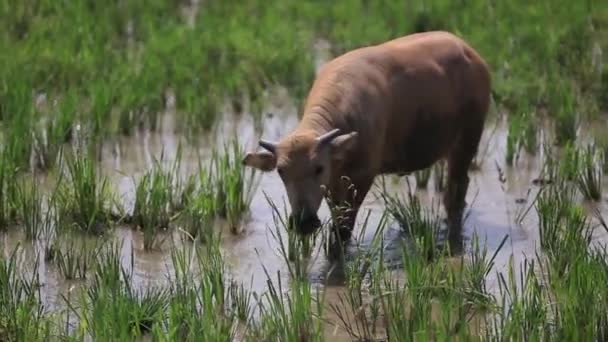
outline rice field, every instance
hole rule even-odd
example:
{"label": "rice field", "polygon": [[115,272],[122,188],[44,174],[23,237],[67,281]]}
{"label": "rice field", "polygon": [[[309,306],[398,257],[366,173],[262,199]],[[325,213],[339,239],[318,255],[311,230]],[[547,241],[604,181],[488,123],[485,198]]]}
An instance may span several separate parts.
{"label": "rice field", "polygon": [[[274,341],[567,340],[602,341],[608,339],[608,186],[604,176],[608,169],[608,2],[599,1],[427,1],[351,0],[324,2],[315,0],[283,1],[112,0],[108,1],[0,0],[0,261],[0,341],[131,340],[190,341]],[[445,242],[444,212],[440,202],[447,178],[443,162],[410,175],[378,177],[359,214],[354,237],[343,251],[332,250],[327,227],[336,217],[331,203],[321,206],[322,230],[305,240],[289,230],[287,199],[278,175],[257,173],[240,164],[245,151],[254,148],[259,137],[278,139],[299,121],[301,104],[321,64],[344,52],[406,34],[435,29],[450,30],[470,42],[491,65],[494,85],[492,108],[471,175],[462,247],[455,250]]]}

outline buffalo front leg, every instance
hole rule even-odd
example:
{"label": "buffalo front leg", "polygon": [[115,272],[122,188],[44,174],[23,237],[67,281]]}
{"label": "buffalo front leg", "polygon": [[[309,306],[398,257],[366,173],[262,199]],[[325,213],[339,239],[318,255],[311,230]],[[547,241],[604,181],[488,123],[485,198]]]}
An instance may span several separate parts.
{"label": "buffalo front leg", "polygon": [[373,177],[362,177],[351,180],[345,177],[339,181],[339,185],[333,187],[330,191],[330,196],[329,205],[332,217],[331,239],[336,242],[345,242],[349,240],[354,229],[356,218],[361,205],[373,182]]}

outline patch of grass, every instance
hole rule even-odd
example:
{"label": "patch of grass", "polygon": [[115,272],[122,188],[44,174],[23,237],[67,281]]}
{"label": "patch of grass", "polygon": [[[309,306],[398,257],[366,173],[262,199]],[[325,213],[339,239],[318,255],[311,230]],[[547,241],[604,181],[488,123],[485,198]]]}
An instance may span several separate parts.
{"label": "patch of grass", "polygon": [[41,301],[40,289],[41,285],[38,272],[38,263],[36,262],[32,266],[34,271],[28,276],[29,271],[23,272],[20,262],[21,252],[19,245],[6,258],[4,253],[0,253],[0,340],[10,341],[17,340],[42,341],[50,337],[51,333],[51,323],[45,315],[45,309]]}
{"label": "patch of grass", "polygon": [[2,151],[6,154],[5,158],[16,168],[22,170],[29,170],[32,145],[31,133],[35,123],[32,90],[29,83],[23,80],[15,80],[15,82],[9,85],[4,85],[0,99],[0,116],[4,125],[6,125],[6,129],[2,129]]}
{"label": "patch of grass", "polygon": [[579,113],[578,113],[576,96],[569,91],[565,91],[562,95],[562,103],[557,112],[555,126],[555,131],[556,143],[561,146],[565,145],[567,143],[571,143],[575,141],[577,137],[577,131],[579,123]]}
{"label": "patch of grass", "polygon": [[[52,221],[52,211],[47,208],[45,209],[43,205],[44,202],[42,193],[40,191],[40,184],[37,184],[36,179],[23,179],[18,182],[17,190],[19,217],[24,230],[26,239],[31,240],[37,240],[43,232],[47,232],[54,223]],[[53,202],[49,199],[49,203]]]}
{"label": "patch of grass", "polygon": [[34,166],[41,171],[47,171],[56,165],[64,145],[72,141],[72,133],[76,118],[79,102],[78,93],[74,91],[66,94],[47,110],[50,113],[38,113],[40,117],[41,121],[35,128],[34,133],[34,151],[33,149]]}
{"label": "patch of grass", "polygon": [[243,151],[237,140],[232,140],[229,145],[225,145],[221,155],[216,151],[212,158],[212,162],[214,173],[214,181],[216,185],[216,209],[219,216],[226,219],[233,233],[237,234],[241,231],[240,223],[247,213],[254,193],[256,182],[256,170],[252,168],[246,168],[242,163],[240,159],[243,154]]}
{"label": "patch of grass", "polygon": [[518,158],[520,149],[520,143],[518,135],[520,128],[520,121],[519,117],[515,116],[509,120],[506,148],[505,160],[508,165],[513,165]]}
{"label": "patch of grass", "polygon": [[56,266],[59,273],[67,280],[78,280],[86,279],[89,273],[93,268],[95,264],[102,245],[102,241],[89,241],[84,237],[72,236],[67,233],[55,240],[56,242],[52,247],[52,263]]}
{"label": "patch of grass", "polygon": [[[252,301],[253,297],[253,293],[249,290],[241,283],[240,284],[234,280],[232,280],[229,288],[231,308],[234,311],[237,318],[241,323],[247,324],[252,316],[253,312]],[[253,282],[253,274],[250,281]]]}
{"label": "patch of grass", "polygon": [[382,195],[388,212],[398,223],[403,230],[409,233],[412,238],[416,252],[431,260],[437,257],[440,253],[438,243],[438,236],[440,229],[440,218],[437,212],[436,208],[427,209],[423,208],[419,198],[414,194],[408,191],[407,200],[397,195],[393,196],[384,191]]}
{"label": "patch of grass", "polygon": [[[384,262],[382,253],[384,249],[383,234],[387,221],[386,212],[379,221],[372,240],[366,249],[363,245],[352,258],[341,258],[346,261],[344,266],[346,291],[338,294],[338,301],[329,304],[330,309],[339,320],[338,324],[344,329],[353,340],[374,340],[380,333],[377,325],[380,321],[380,308],[379,301],[374,298],[382,293],[375,293],[369,283],[374,281],[374,273],[379,269],[386,271],[376,264]],[[364,237],[367,225],[364,225],[359,237]]]}
{"label": "patch of grass", "polygon": [[497,312],[497,316],[485,320],[488,328],[487,338],[510,339],[516,340],[529,338],[533,336],[538,339],[545,340],[552,336],[551,332],[550,307],[545,304],[550,301],[537,276],[535,263],[525,260],[519,273],[516,273],[512,257],[509,261],[506,278],[502,272],[498,274],[498,283],[500,300],[499,304],[502,309]]}
{"label": "patch of grass", "polygon": [[[322,307],[323,302],[319,291],[314,291],[310,283],[302,278],[294,278],[290,283],[288,293],[283,286],[280,274],[277,274],[278,283],[268,282],[269,288],[259,301],[259,305],[261,313],[259,322],[249,331],[248,339],[258,339],[262,340],[277,339],[284,341],[323,341],[323,334]],[[270,279],[270,275],[266,272],[267,278]]]}
{"label": "patch of grass", "polygon": [[17,174],[16,170],[9,159],[5,150],[1,150],[0,153],[0,231],[5,230],[9,224],[15,221],[17,214],[18,200],[16,183],[14,181]]}
{"label": "patch of grass", "polygon": [[507,164],[512,165],[517,162],[521,148],[524,148],[526,152],[532,155],[536,154],[538,142],[538,123],[532,110],[528,108],[529,109],[518,109],[518,111],[509,116],[509,122],[507,140],[506,160]]}
{"label": "patch of grass", "polygon": [[495,260],[498,254],[503,248],[509,236],[505,236],[494,252],[492,256],[488,258],[488,249],[487,244],[480,245],[479,237],[475,231],[472,237],[471,249],[467,258],[461,258],[461,266],[462,286],[464,295],[468,303],[475,305],[479,309],[494,309],[496,305],[495,296],[490,293],[487,284],[487,278],[490,272],[493,268],[495,264]]}
{"label": "patch of grass", "polygon": [[98,174],[97,167],[92,159],[86,154],[78,153],[72,156],[66,155],[66,178],[62,178],[57,199],[60,223],[73,228],[77,230],[93,234],[101,234],[111,227],[111,217],[110,213],[114,199],[110,191],[109,182],[107,178]]}
{"label": "patch of grass", "polygon": [[547,255],[552,266],[560,273],[565,272],[568,266],[575,262],[579,258],[584,258],[588,252],[591,241],[593,229],[583,209],[574,202],[575,186],[558,184],[544,189],[538,198],[536,205],[539,218],[539,227],[541,246]]}
{"label": "patch of grass", "polygon": [[561,154],[556,162],[558,163],[558,173],[556,176],[561,178],[567,181],[574,181],[578,178],[579,172],[579,168],[581,164],[581,154],[577,146],[571,143],[566,143],[566,144],[561,151]]}
{"label": "patch of grass", "polygon": [[207,241],[213,233],[216,215],[215,189],[212,182],[212,178],[202,169],[199,174],[200,183],[191,198],[188,202],[188,206],[183,213],[183,227],[192,239],[198,239],[203,242]]}
{"label": "patch of grass", "polygon": [[587,200],[592,200],[597,201],[601,200],[602,192],[602,181],[603,171],[601,165],[602,162],[597,153],[595,147],[591,146],[588,146],[581,154],[581,161],[577,179],[578,188]]}
{"label": "patch of grass", "polygon": [[535,206],[538,215],[539,223],[539,231],[541,247],[549,250],[554,249],[558,241],[560,232],[562,228],[562,222],[574,200],[574,192],[571,186],[552,185],[552,186],[544,188],[539,196]]}
{"label": "patch of grass", "polygon": [[230,292],[228,288],[227,271],[219,250],[219,240],[214,240],[203,249],[185,249],[172,253],[172,260],[175,267],[175,276],[170,280],[173,288],[167,309],[167,320],[161,325],[157,325],[153,332],[155,339],[166,340],[184,339],[223,340],[233,340],[235,336],[235,324],[237,320],[237,312],[230,309]]}
{"label": "patch of grass", "polygon": [[158,243],[159,233],[164,230],[168,230],[172,215],[172,208],[174,180],[175,175],[172,170],[165,171],[159,162],[155,162],[153,168],[143,175],[136,187],[135,204],[133,212],[133,223],[142,230],[144,237],[144,249],[149,250],[158,247]]}
{"label": "patch of grass", "polygon": [[[265,193],[263,194],[271,209],[274,228],[271,232],[274,239],[280,242],[280,251],[289,262],[293,262],[293,269],[290,264],[290,273],[293,275],[301,276],[305,273],[305,269],[299,268],[304,264],[300,261],[304,256],[309,256],[313,249],[316,237],[324,230],[324,227],[320,227],[313,234],[307,235],[300,234],[294,229],[293,222],[290,218],[285,201],[283,201],[283,210],[281,211],[276,203]],[[287,246],[284,245],[281,230],[287,234]]]}
{"label": "patch of grass", "polygon": [[120,262],[119,249],[113,246],[104,252],[104,256],[96,268],[92,285],[83,295],[81,302],[85,304],[81,308],[71,307],[72,311],[80,320],[78,332],[83,338],[85,333],[95,339],[130,339],[143,336],[146,332],[151,332],[155,325],[163,321],[168,301],[168,291],[158,287],[151,287],[141,290],[136,290],[132,281],[132,274],[123,267]]}

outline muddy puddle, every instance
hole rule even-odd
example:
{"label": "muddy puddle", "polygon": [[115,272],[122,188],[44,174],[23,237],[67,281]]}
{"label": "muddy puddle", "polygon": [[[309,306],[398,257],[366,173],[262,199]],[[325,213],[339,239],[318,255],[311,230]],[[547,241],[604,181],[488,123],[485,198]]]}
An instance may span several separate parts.
{"label": "muddy puddle", "polygon": [[[531,205],[538,188],[533,183],[541,171],[540,156],[530,157],[522,156],[516,168],[505,167],[504,159],[507,130],[504,119],[496,114],[487,123],[480,150],[479,169],[471,172],[471,180],[467,198],[470,208],[463,232],[466,250],[470,245],[470,238],[476,231],[482,243],[487,245],[489,255],[493,254],[506,235],[508,240],[496,257],[494,271],[487,277],[490,290],[496,288],[496,272],[504,271],[512,255],[516,265],[525,258],[533,257],[539,243],[536,213]],[[202,138],[195,144],[175,134],[174,116],[169,114],[164,118],[161,130],[154,133],[137,133],[132,137],[107,143],[103,149],[102,160],[103,172],[108,176],[126,209],[132,210],[134,198],[135,180],[151,167],[154,159],[163,154],[166,162],[171,163],[177,154],[178,144],[182,144],[182,172],[184,176],[196,171],[200,159],[208,158],[212,148],[236,136],[246,149],[253,149],[261,133],[267,139],[278,139],[294,127],[298,120],[295,106],[280,91],[272,106],[268,107],[262,121],[263,132],[255,130],[256,125],[251,115],[226,115],[218,124],[215,134]],[[252,290],[261,293],[267,288],[265,269],[275,280],[279,271],[284,284],[289,280],[287,267],[272,232],[274,228],[271,207],[265,198],[264,193],[281,206],[286,200],[284,189],[276,173],[266,173],[260,177],[242,233],[236,236],[225,229],[221,247],[233,275],[244,284],[251,284]],[[173,239],[177,246],[167,245],[160,251],[147,252],[143,250],[143,235],[131,229],[118,227],[114,234],[115,240],[122,243],[123,264],[127,267],[133,266],[135,284],[139,287],[163,284],[171,270],[171,250],[182,243],[178,236]],[[54,267],[41,262],[39,268],[42,284],[43,297],[49,310],[62,307],[63,297],[82,284],[63,280]],[[309,278],[315,285],[326,286],[326,302],[331,303],[345,287],[339,268],[328,274],[334,265],[320,253],[315,253]],[[374,187],[367,197],[358,218],[357,236],[364,217],[369,213],[369,227],[362,239],[363,247],[373,238],[375,227],[385,207],[378,193],[379,187]],[[397,224],[391,221],[384,234],[386,260],[398,270],[401,256],[401,245],[405,238]],[[406,193],[408,180],[412,186],[415,182],[413,176],[400,177],[386,176],[384,180],[388,191]],[[3,251],[8,254],[23,238],[17,229],[0,237]],[[40,246],[24,244],[25,257],[21,266],[22,272],[30,272]],[[416,190],[426,206],[440,199],[432,177],[427,190]],[[348,340],[346,332],[328,323],[326,331],[328,336]],[[596,230],[597,241],[605,241],[607,237],[603,231]],[[320,217],[328,218],[327,205],[321,207]],[[529,208],[531,208],[520,224],[514,221]],[[601,210],[606,214],[606,206],[603,200]]]}

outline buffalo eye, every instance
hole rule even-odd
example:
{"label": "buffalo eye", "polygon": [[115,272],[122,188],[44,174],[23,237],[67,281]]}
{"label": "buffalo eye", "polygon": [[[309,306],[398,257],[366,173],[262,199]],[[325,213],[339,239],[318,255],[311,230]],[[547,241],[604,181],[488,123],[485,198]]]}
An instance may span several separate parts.
{"label": "buffalo eye", "polygon": [[315,175],[318,176],[322,174],[323,170],[323,166],[319,165],[315,167]]}

